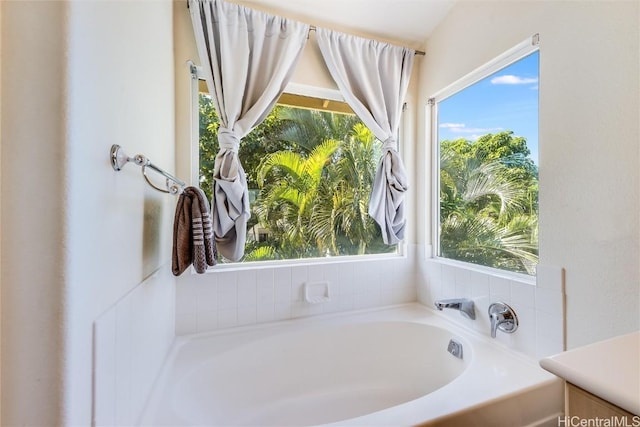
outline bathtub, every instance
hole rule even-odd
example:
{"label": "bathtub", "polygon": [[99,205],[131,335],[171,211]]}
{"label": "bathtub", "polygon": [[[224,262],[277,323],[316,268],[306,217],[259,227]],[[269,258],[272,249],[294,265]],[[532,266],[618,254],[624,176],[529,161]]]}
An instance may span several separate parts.
{"label": "bathtub", "polygon": [[[141,417],[141,425],[160,426],[294,426],[310,425],[355,426],[441,425],[446,426],[556,426],[563,407],[563,384],[557,377],[539,368],[537,362],[507,349],[496,341],[456,325],[434,311],[417,303],[387,308],[314,317],[177,338]],[[452,339],[458,346],[463,358],[458,358],[448,351]]]}

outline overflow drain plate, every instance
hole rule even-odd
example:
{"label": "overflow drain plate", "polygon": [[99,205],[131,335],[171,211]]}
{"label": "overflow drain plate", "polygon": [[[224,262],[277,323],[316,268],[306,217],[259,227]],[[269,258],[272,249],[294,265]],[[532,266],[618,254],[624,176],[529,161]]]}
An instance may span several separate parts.
{"label": "overflow drain plate", "polygon": [[448,344],[447,351],[457,358],[462,359],[463,357],[463,348],[462,344],[455,340],[451,339]]}

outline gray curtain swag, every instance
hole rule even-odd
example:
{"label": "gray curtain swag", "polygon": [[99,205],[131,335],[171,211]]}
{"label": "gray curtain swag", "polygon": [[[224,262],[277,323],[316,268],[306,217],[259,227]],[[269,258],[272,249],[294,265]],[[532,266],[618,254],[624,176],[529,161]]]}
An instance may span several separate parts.
{"label": "gray curtain swag", "polygon": [[403,103],[407,91],[415,54],[414,50],[319,28],[315,31],[322,55],[331,74],[346,101],[362,121],[383,144],[383,153],[376,173],[369,204],[369,215],[380,225],[383,239],[386,244],[394,244],[404,239],[406,219],[404,197],[408,187],[405,168],[397,150],[397,136],[399,128]]}
{"label": "gray curtain swag", "polygon": [[220,120],[218,139],[220,148],[214,163],[214,181],[212,209],[213,228],[219,253],[229,260],[238,261],[243,257],[246,238],[246,227],[250,214],[246,176],[238,157],[240,140],[265,119],[284,90],[290,79],[308,37],[309,25],[270,15],[220,0],[188,0],[198,51],[209,91]]}

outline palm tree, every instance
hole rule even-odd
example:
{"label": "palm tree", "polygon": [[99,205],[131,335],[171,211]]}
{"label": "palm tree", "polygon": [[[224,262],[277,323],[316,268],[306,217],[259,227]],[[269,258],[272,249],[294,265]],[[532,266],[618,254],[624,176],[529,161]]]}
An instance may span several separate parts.
{"label": "palm tree", "polygon": [[[300,122],[292,121],[292,126],[301,128],[294,131],[290,129],[288,135],[304,135],[318,139],[324,128],[334,132],[348,123],[352,128],[339,139],[329,138],[315,144],[308,155],[289,151],[282,151],[268,155],[263,161],[258,173],[258,181],[261,188],[261,196],[253,208],[264,227],[269,229],[279,251],[285,253],[284,257],[328,256],[388,252],[394,250],[395,246],[383,244],[379,227],[368,214],[368,204],[377,164],[381,150],[381,144],[360,121],[349,116],[343,119],[327,118],[327,113],[312,112],[297,112]],[[319,118],[320,123],[314,122],[314,118]]]}
{"label": "palm tree", "polygon": [[343,114],[297,108],[283,108],[280,113],[280,118],[288,124],[280,134],[279,138],[283,141],[289,142],[292,146],[296,146],[308,153],[312,151],[314,147],[320,144],[328,139],[341,140],[347,135],[360,120],[355,115]]}
{"label": "palm tree", "polygon": [[466,156],[464,148],[457,142],[442,144],[441,161],[440,253],[444,257],[534,275],[538,258],[537,251],[537,214],[529,211],[530,205],[524,206],[527,199],[523,194],[523,183],[509,168],[512,159],[507,158],[477,157]]}
{"label": "palm tree", "polygon": [[[261,188],[260,198],[255,205],[255,211],[261,223],[265,224],[281,243],[281,250],[301,256],[323,256],[326,248],[322,239],[313,239],[313,234],[309,232],[313,207],[325,173],[325,168],[331,161],[334,154],[340,146],[340,141],[329,139],[314,147],[308,157],[293,151],[280,151],[267,155],[258,169],[258,184]],[[269,174],[271,179],[267,180]]]}
{"label": "palm tree", "polygon": [[329,174],[330,179],[326,180],[320,191],[326,195],[320,199],[313,212],[311,230],[317,239],[326,241],[325,245],[331,249],[332,254],[365,254],[370,245],[377,239],[381,241],[381,234],[375,222],[368,214],[368,204],[374,178],[375,169],[381,152],[381,144],[364,124],[356,123],[340,148],[337,161]]}

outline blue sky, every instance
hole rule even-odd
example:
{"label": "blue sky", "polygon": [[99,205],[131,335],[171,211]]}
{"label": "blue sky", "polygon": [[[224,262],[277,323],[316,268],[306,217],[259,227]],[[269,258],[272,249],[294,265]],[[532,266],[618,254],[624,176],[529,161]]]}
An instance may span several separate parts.
{"label": "blue sky", "polygon": [[533,162],[538,163],[538,96],[539,54],[537,51],[489,76],[439,103],[438,112],[439,141],[462,138],[473,140],[488,133],[496,133],[506,130],[512,130],[516,136],[525,136]]}

